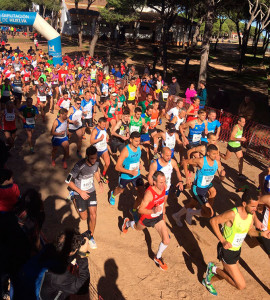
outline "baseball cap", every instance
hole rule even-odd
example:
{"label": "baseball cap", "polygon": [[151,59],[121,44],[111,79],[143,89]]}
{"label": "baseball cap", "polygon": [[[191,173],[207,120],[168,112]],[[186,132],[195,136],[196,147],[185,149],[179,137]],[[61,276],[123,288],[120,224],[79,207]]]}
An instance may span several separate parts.
{"label": "baseball cap", "polygon": [[166,129],[170,132],[175,132],[176,131],[175,124],[171,123],[169,123],[166,125]]}

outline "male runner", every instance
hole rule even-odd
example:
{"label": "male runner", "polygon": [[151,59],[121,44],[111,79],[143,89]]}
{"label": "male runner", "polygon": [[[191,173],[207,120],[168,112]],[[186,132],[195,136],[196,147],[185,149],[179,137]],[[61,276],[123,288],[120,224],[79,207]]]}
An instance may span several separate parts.
{"label": "male runner", "polygon": [[176,107],[171,108],[167,113],[166,116],[167,120],[171,121],[173,118],[179,114],[179,109],[180,111],[183,107],[184,103],[182,99],[178,99],[176,103]]}
{"label": "male runner", "polygon": [[[214,199],[216,195],[216,191],[213,186],[212,181],[217,170],[221,181],[225,179],[225,172],[222,167],[220,161],[216,161],[218,154],[218,149],[214,144],[207,146],[207,154],[202,158],[196,158],[184,160],[183,165],[186,176],[186,182],[187,186],[191,186],[190,178],[188,172],[188,164],[198,168],[197,169],[195,179],[192,186],[193,197],[189,203],[183,208],[172,216],[176,222],[179,227],[183,226],[182,222],[180,221],[180,217],[186,214],[186,220],[188,224],[192,225],[192,219],[193,215],[196,215],[208,218],[212,217],[214,213],[213,208]],[[199,209],[193,210],[198,204],[202,207]]]}
{"label": "male runner", "polygon": [[77,162],[67,177],[66,182],[70,188],[74,191],[74,204],[82,220],[88,220],[88,227],[91,232],[91,237],[89,241],[90,247],[96,250],[97,246],[93,236],[94,234],[96,223],[97,201],[95,188],[94,181],[94,176],[97,181],[102,192],[103,188],[102,181],[100,177],[100,173],[98,168],[99,164],[97,161],[97,149],[93,146],[91,146],[86,149],[86,158],[81,160]]}
{"label": "male runner", "polygon": [[[211,283],[215,281],[224,279],[233,286],[242,291],[246,286],[245,280],[239,268],[239,262],[241,251],[241,247],[247,234],[256,237],[260,236],[268,239],[270,238],[270,234],[269,230],[261,232],[256,230],[254,227],[254,217],[259,202],[258,199],[258,195],[251,193],[249,189],[246,189],[243,194],[242,199],[242,206],[236,207],[223,213],[211,219],[210,222],[214,232],[219,240],[218,249],[218,257],[221,261],[223,265],[223,270],[217,267],[214,263],[210,262],[207,267],[206,276],[203,280],[202,283],[212,295],[217,295],[217,292]],[[224,224],[223,231],[221,233],[219,225]]]}
{"label": "male runner", "polygon": [[142,109],[140,107],[136,107],[133,116],[131,116],[129,127],[130,135],[133,132],[137,132],[141,133],[142,127],[145,123],[145,120],[141,117],[142,113]]}
{"label": "male runner", "polygon": [[122,232],[127,233],[129,226],[137,230],[142,230],[148,227],[154,227],[159,234],[162,240],[159,246],[158,252],[154,258],[155,263],[163,270],[167,270],[168,268],[167,264],[163,261],[162,255],[164,251],[167,247],[170,241],[170,238],[166,224],[164,220],[166,208],[165,209],[166,202],[165,198],[166,180],[164,173],[160,171],[156,171],[153,175],[153,186],[149,186],[145,193],[141,204],[139,208],[139,213],[141,216],[138,222],[132,221],[125,217],[122,227]]}
{"label": "male runner", "polygon": [[241,142],[245,142],[247,140],[246,139],[243,135],[243,129],[245,125],[245,121],[246,122],[244,117],[239,117],[237,123],[233,128],[230,138],[229,142],[228,142],[226,155],[222,154],[219,155],[225,160],[228,160],[234,152],[238,160],[238,165],[239,173],[238,175],[239,179],[246,179],[246,176],[242,174],[243,170],[243,161],[244,163],[243,156],[243,152],[241,146]]}
{"label": "male runner", "polygon": [[125,87],[125,92],[129,92],[128,93],[127,103],[131,113],[131,117],[133,115],[135,107],[135,99],[139,98],[138,97],[138,90],[136,85],[135,84],[135,78],[132,78],[129,85]]}
{"label": "male runner", "polygon": [[96,112],[95,109],[95,104],[93,100],[92,98],[91,100],[91,96],[89,91],[86,91],[85,94],[84,98],[81,103],[83,110],[84,119],[82,120],[83,130],[83,137],[85,134],[86,128],[92,129],[93,127],[93,114],[97,113]]}
{"label": "male runner", "polygon": [[[210,110],[208,114],[207,126],[208,132],[209,133],[214,133],[216,136],[216,140],[220,139],[219,138],[221,127],[220,129],[221,124],[220,123],[216,118],[216,113],[214,110]],[[208,142],[207,138],[207,134],[204,133],[202,138],[201,139],[201,144],[207,144]]]}

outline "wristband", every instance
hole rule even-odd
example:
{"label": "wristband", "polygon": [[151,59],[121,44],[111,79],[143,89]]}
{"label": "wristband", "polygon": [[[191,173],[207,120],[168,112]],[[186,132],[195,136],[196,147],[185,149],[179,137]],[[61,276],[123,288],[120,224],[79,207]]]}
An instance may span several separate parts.
{"label": "wristband", "polygon": [[83,252],[79,251],[77,252],[78,254],[79,255],[83,257],[88,257],[89,256],[89,252]]}
{"label": "wristband", "polygon": [[259,231],[258,234],[259,237],[261,237],[261,233],[263,232]]}
{"label": "wristband", "polygon": [[154,148],[157,148],[157,144],[154,144]]}
{"label": "wristband", "polygon": [[183,183],[183,180],[179,180],[179,184],[180,182]]}

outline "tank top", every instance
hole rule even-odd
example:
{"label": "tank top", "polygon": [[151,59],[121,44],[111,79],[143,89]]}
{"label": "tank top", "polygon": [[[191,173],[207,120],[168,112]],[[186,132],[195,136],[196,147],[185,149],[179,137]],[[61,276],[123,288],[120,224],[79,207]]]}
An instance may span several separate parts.
{"label": "tank top", "polygon": [[159,111],[157,110],[155,113],[154,110],[151,116],[150,124],[150,128],[155,128],[157,126],[158,122]]}
{"label": "tank top", "polygon": [[23,78],[25,82],[29,82],[30,81],[31,73],[32,72],[26,72],[26,70],[23,76]]}
{"label": "tank top", "polygon": [[185,120],[184,118],[179,118],[178,114],[177,117],[176,115],[177,121],[175,125],[176,130],[179,130],[180,126]]}
{"label": "tank top", "polygon": [[162,145],[163,147],[167,147],[171,149],[172,150],[174,150],[176,142],[175,133],[171,136],[166,132],[165,135],[165,141],[162,141]]}
{"label": "tank top", "polygon": [[6,108],[4,111],[4,113],[2,119],[2,129],[5,130],[15,130],[16,128],[16,121],[15,119],[16,117],[14,109],[13,110],[12,112],[7,112]]}
{"label": "tank top", "polygon": [[13,82],[13,88],[14,92],[18,93],[22,93],[22,82],[21,78],[17,79],[14,77]]}
{"label": "tank top", "polygon": [[[228,145],[234,148],[240,147],[241,146],[241,142],[239,141],[230,141],[229,140]],[[236,134],[235,137],[236,138],[242,138],[243,133],[243,129],[239,129],[238,125],[236,125],[238,129]]]}
{"label": "tank top", "polygon": [[199,121],[195,120],[195,127],[193,128],[189,128],[188,141],[194,145],[200,144],[202,133],[205,129],[205,123],[203,122],[202,124],[198,124],[198,122]]}
{"label": "tank top", "polygon": [[108,108],[107,112],[108,118],[115,118],[115,114],[117,107],[117,102],[115,103],[110,102],[110,106]]}
{"label": "tank top", "polygon": [[123,94],[122,96],[118,96],[117,99],[118,112],[119,111],[121,111],[123,104],[125,101],[125,97]]}
{"label": "tank top", "polygon": [[61,139],[66,137],[67,135],[67,126],[68,124],[66,119],[64,122],[62,122],[58,119],[56,119],[58,123],[57,128],[56,126],[55,132],[60,133],[58,132],[63,132],[64,130],[65,134],[62,136],[53,136],[54,139]]}
{"label": "tank top", "polygon": [[253,216],[249,213],[248,216],[244,221],[241,217],[236,207],[235,206],[232,210],[234,211],[235,215],[234,221],[232,225],[232,227],[230,227],[225,224],[224,223],[223,237],[224,237],[226,241],[230,242],[232,244],[232,248],[228,250],[234,251],[238,251],[241,247],[244,240],[250,228],[251,222],[252,224]]}
{"label": "tank top", "polygon": [[130,133],[131,135],[131,133],[136,131],[137,132],[141,132],[142,126],[142,117],[140,117],[139,121],[135,121],[133,116],[131,116],[131,120],[129,125]]}
{"label": "tank top", "polygon": [[[199,110],[199,106],[194,106],[193,104],[193,108],[190,112],[190,113],[194,114],[198,114],[197,113]],[[187,122],[192,121],[190,120],[194,120],[198,117],[196,116],[188,116],[187,118]]]}
{"label": "tank top", "polygon": [[216,172],[218,169],[218,164],[216,160],[214,162],[213,166],[210,166],[208,163],[207,158],[208,157],[204,156],[204,161],[203,166],[200,170],[199,167],[196,172],[194,184],[198,187],[201,188],[208,188],[214,178],[214,176]]}
{"label": "tank top", "polygon": [[169,91],[167,90],[168,91],[164,91],[162,88],[160,91],[162,96],[162,100],[165,102],[167,102],[169,95]]}
{"label": "tank top", "polygon": [[127,128],[129,127],[129,123],[127,123],[129,122],[125,123],[122,121],[121,121],[122,123],[120,127],[120,128],[117,129],[116,132],[118,134],[124,137],[125,137],[127,132]]}
{"label": "tank top", "polygon": [[84,112],[85,119],[90,119],[92,118],[93,108],[93,103],[91,99],[88,101],[85,100],[83,108],[83,112]]}
{"label": "tank top", "polygon": [[69,124],[69,129],[74,130],[75,130],[81,127],[82,125],[82,119],[81,121],[82,115],[82,110],[81,106],[80,109],[77,109],[73,106],[72,105],[74,112],[72,115],[70,115],[69,119],[73,121],[78,121],[78,125],[76,125],[72,123]]}
{"label": "tank top", "polygon": [[95,144],[94,145],[99,153],[100,152],[107,150],[107,133],[106,129],[102,130],[96,127],[95,128],[97,131],[97,135],[96,133],[95,140],[96,140],[102,136],[103,134],[104,136],[104,138],[102,140]]}
{"label": "tank top", "polygon": [[160,171],[164,173],[166,180],[166,186],[167,186],[166,190],[167,192],[170,188],[171,184],[171,176],[173,171],[173,167],[171,161],[171,159],[168,163],[164,168],[159,162],[159,159],[156,159],[157,167],[157,171]]}
{"label": "tank top", "polygon": [[133,170],[138,169],[138,174],[135,176],[125,173],[121,173],[120,177],[123,179],[125,179],[130,180],[135,178],[140,175],[140,171],[139,166],[140,166],[141,150],[139,146],[136,151],[135,153],[133,150],[132,151],[129,145],[125,146],[128,150],[128,157],[124,159],[123,163],[123,167],[128,170]]}
{"label": "tank top", "polygon": [[96,78],[97,69],[92,69],[90,70],[91,80],[95,80]]}
{"label": "tank top", "polygon": [[10,95],[11,88],[10,85],[6,86],[5,83],[2,87],[1,92],[1,96],[4,97],[10,97],[11,93]]}
{"label": "tank top", "polygon": [[52,82],[54,85],[58,84],[58,80],[59,76],[58,74],[52,74]]}
{"label": "tank top", "polygon": [[135,100],[136,93],[137,87],[136,85],[133,86],[129,85],[128,88],[128,100],[132,101]]}
{"label": "tank top", "polygon": [[165,201],[165,193],[166,193],[165,189],[163,190],[161,194],[156,193],[150,185],[147,190],[151,192],[153,196],[153,200],[149,202],[147,206],[146,205],[146,209],[150,209],[149,210],[153,209],[153,207],[160,206],[162,207],[162,210],[160,212],[149,214],[151,215],[143,215],[142,214],[141,219],[151,219],[155,218],[159,216],[163,213],[164,199]]}

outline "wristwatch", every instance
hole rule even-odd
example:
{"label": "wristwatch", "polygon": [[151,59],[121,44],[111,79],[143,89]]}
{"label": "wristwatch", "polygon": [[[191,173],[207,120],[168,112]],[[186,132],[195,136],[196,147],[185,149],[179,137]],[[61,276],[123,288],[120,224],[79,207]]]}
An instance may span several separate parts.
{"label": "wristwatch", "polygon": [[79,251],[77,252],[79,256],[80,255],[82,257],[88,257],[90,253],[89,252],[85,252]]}

